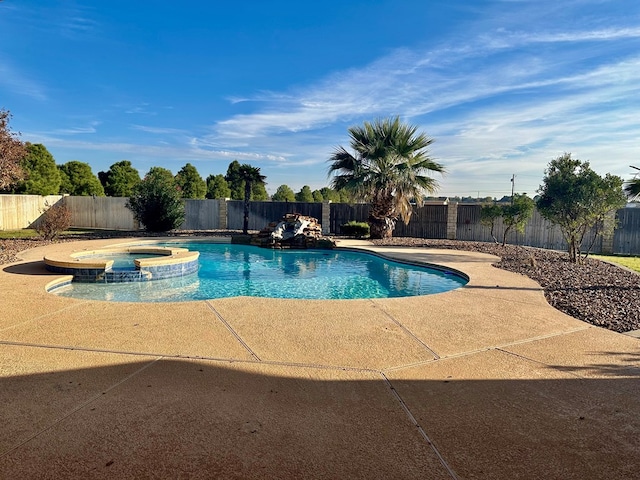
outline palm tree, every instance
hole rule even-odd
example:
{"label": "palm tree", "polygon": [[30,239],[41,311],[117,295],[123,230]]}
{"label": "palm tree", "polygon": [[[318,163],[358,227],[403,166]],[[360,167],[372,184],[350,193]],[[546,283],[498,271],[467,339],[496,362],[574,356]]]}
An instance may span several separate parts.
{"label": "palm tree", "polygon": [[434,141],[423,133],[417,134],[417,127],[401,123],[398,117],[391,119],[377,120],[372,123],[364,122],[363,126],[349,127],[350,145],[355,153],[351,153],[339,146],[330,159],[332,163],[328,172],[335,175],[331,182],[333,189],[344,189],[352,193],[356,199],[364,200],[370,204],[369,219],[371,238],[391,238],[398,217],[408,224],[412,211],[412,201],[418,206],[423,206],[423,195],[435,193],[438,183],[428,175],[433,172],[445,173],[444,167],[432,159],[426,150]]}
{"label": "palm tree", "polygon": [[[624,188],[625,192],[630,198],[630,199],[634,199],[640,196],[640,178],[636,176],[633,179],[627,182]],[[640,171],[640,168],[633,166],[630,167]]]}
{"label": "palm tree", "polygon": [[264,184],[266,177],[260,174],[260,168],[252,166],[248,164],[242,164],[238,171],[240,177],[244,183],[244,212],[243,233],[248,234],[249,212],[249,205],[252,189],[255,184]]}

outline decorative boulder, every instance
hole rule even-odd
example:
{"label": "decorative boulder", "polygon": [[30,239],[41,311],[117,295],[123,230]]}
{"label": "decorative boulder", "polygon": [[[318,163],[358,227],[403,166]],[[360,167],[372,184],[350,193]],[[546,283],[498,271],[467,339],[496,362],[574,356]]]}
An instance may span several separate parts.
{"label": "decorative boulder", "polygon": [[276,222],[272,222],[258,233],[252,236],[250,243],[258,246],[274,248],[324,248],[329,249],[335,247],[335,242],[329,238],[322,236],[322,229],[320,224],[316,218],[302,215],[295,213],[290,213],[284,215],[280,221]]}

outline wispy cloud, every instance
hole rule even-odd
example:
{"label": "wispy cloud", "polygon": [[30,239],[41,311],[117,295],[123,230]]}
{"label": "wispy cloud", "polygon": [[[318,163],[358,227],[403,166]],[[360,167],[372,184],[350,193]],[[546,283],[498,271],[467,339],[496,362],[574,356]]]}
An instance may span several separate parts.
{"label": "wispy cloud", "polygon": [[147,133],[163,135],[186,134],[187,130],[172,128],[154,127],[150,126],[138,125],[133,124],[135,125],[131,125],[131,128],[138,131],[142,131]]}
{"label": "wispy cloud", "polygon": [[21,72],[18,68],[12,65],[4,58],[0,57],[0,87],[5,88],[17,94],[29,97],[39,101],[47,100],[46,88],[37,81],[31,78],[25,73]]}

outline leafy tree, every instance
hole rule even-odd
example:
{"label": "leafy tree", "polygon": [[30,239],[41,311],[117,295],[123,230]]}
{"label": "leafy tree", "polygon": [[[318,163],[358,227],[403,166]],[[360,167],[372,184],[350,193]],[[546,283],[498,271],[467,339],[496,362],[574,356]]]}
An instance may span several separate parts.
{"label": "leafy tree", "polygon": [[333,189],[328,187],[324,187],[320,189],[320,193],[322,194],[324,202],[325,201],[329,201],[338,203],[341,201],[340,194],[340,193]]}
{"label": "leafy tree", "polygon": [[133,167],[130,161],[126,160],[122,160],[111,165],[109,169],[105,172],[102,171],[98,173],[98,177],[102,185],[107,196],[116,197],[129,197],[132,193],[134,188],[141,180],[138,170]]}
{"label": "leafy tree", "polygon": [[185,216],[185,207],[180,191],[171,172],[161,167],[153,167],[139,184],[134,187],[132,194],[125,205],[133,212],[134,218],[144,225],[145,229],[152,232],[164,232],[177,228],[183,223]]}
{"label": "leafy tree", "polygon": [[21,164],[27,153],[24,143],[19,140],[18,136],[12,132],[9,126],[9,122],[11,115],[9,111],[4,109],[0,109],[0,190],[7,190],[20,181],[24,179],[25,173],[22,168]]}
{"label": "leafy tree", "polygon": [[570,153],[566,153],[549,163],[543,182],[538,191],[537,207],[543,217],[560,227],[563,236],[568,245],[569,260],[574,263],[581,261],[580,250],[585,234],[594,226],[597,234],[602,232],[605,215],[612,210],[623,207],[627,201],[622,187],[623,181],[620,177],[607,174],[603,179],[590,168],[589,163],[572,158]]}
{"label": "leafy tree", "polygon": [[216,175],[209,175],[206,180],[207,189],[206,198],[212,199],[227,198],[231,198],[231,191],[226,180],[224,176],[220,174]]}
{"label": "leafy tree", "polygon": [[103,196],[105,195],[102,185],[97,177],[93,173],[90,164],[78,161],[70,161],[58,167],[61,177],[61,182],[60,193],[64,193],[76,196],[86,196],[90,195]]}
{"label": "leafy tree", "polygon": [[163,167],[152,167],[146,175],[145,177],[152,177],[158,181],[162,181],[162,183],[169,184],[175,186],[175,188],[179,190],[179,188],[175,182],[175,178],[173,174],[170,170]]}
{"label": "leafy tree", "polygon": [[354,194],[345,188],[343,188],[336,191],[339,195],[339,202],[342,203],[354,203],[356,199]]}
{"label": "leafy tree", "polygon": [[495,224],[498,219],[502,217],[503,209],[502,211],[502,206],[494,203],[493,204],[489,204],[481,206],[480,217],[480,224],[490,227],[490,234],[496,244],[499,243],[494,233],[495,228]]}
{"label": "leafy tree", "polygon": [[294,191],[287,185],[280,185],[272,197],[272,201],[280,201],[293,202],[296,200]]}
{"label": "leafy tree", "polygon": [[[264,180],[263,182],[253,184],[251,190],[251,201],[266,201],[270,198],[266,188]],[[262,177],[265,178],[267,177]]]}
{"label": "leafy tree", "polygon": [[502,245],[506,246],[506,237],[511,230],[515,230],[523,234],[526,225],[533,213],[535,206],[535,202],[525,194],[515,194],[511,204],[506,204],[501,207],[502,211],[503,223],[505,227],[503,234]]}
{"label": "leafy tree", "polygon": [[194,199],[204,199],[207,191],[207,185],[198,172],[195,166],[189,163],[187,163],[177,174],[175,178],[177,184],[181,190],[183,198]]}
{"label": "leafy tree", "polygon": [[236,160],[235,160],[229,164],[225,178],[231,191],[231,198],[234,200],[242,200],[244,197],[244,185],[242,177],[240,172],[241,164]]}
{"label": "leafy tree", "polygon": [[312,193],[314,203],[315,202],[323,202],[324,200],[324,198],[320,190],[314,190]]}
{"label": "leafy tree", "polygon": [[331,164],[328,172],[335,175],[332,180],[332,188],[345,189],[356,198],[370,203],[370,211],[368,221],[371,228],[371,238],[386,238],[392,236],[397,219],[400,218],[407,224],[412,213],[412,201],[422,207],[424,194],[436,192],[437,181],[427,175],[436,172],[444,173],[444,167],[433,160],[426,151],[433,141],[423,133],[417,134],[417,127],[401,123],[398,117],[394,119],[377,120],[372,123],[365,122],[363,126],[356,126],[349,128],[350,144],[353,154],[342,147],[338,148],[330,158]]}
{"label": "leafy tree", "polygon": [[249,205],[252,192],[252,186],[259,183],[264,184],[266,177],[261,174],[259,168],[246,164],[242,164],[239,170],[240,177],[245,186],[244,193],[244,210],[243,233],[248,234],[249,212]]}
{"label": "leafy tree", "polygon": [[26,142],[27,155],[23,160],[21,165],[26,175],[25,180],[17,184],[15,191],[18,193],[37,195],[54,195],[60,193],[61,177],[53,157],[43,144],[33,144]]}
{"label": "leafy tree", "polygon": [[302,188],[296,195],[296,201],[301,202],[312,202],[314,201],[312,192],[309,186],[305,184]]}

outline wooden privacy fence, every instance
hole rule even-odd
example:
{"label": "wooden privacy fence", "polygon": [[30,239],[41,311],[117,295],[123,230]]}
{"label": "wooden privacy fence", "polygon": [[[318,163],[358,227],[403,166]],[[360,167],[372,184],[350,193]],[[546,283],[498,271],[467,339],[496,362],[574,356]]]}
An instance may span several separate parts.
{"label": "wooden privacy fence", "polygon": [[[125,208],[127,198],[85,196],[81,197],[66,196],[0,195],[0,230],[22,229],[35,226],[45,209],[61,201],[71,209],[73,227],[121,230],[136,230],[140,228],[131,211]],[[419,208],[415,207],[409,224],[398,221],[393,236],[493,242],[488,228],[480,223],[480,204],[428,204]],[[341,235],[341,225],[351,221],[366,221],[370,210],[367,204],[284,202],[250,202],[249,230],[259,230],[288,213],[299,213],[317,218],[323,226],[323,234]],[[185,220],[179,229],[186,230],[241,230],[243,226],[244,201],[218,199],[220,200],[185,200]],[[640,254],[640,208],[624,208],[615,212],[615,229],[613,235],[596,238],[592,249],[594,253]],[[523,233],[511,232],[507,237],[507,243],[559,250],[566,250],[566,244],[558,227],[546,220],[535,210]],[[500,241],[504,230],[502,221],[497,220],[494,233]],[[594,238],[590,233],[583,246]]]}

